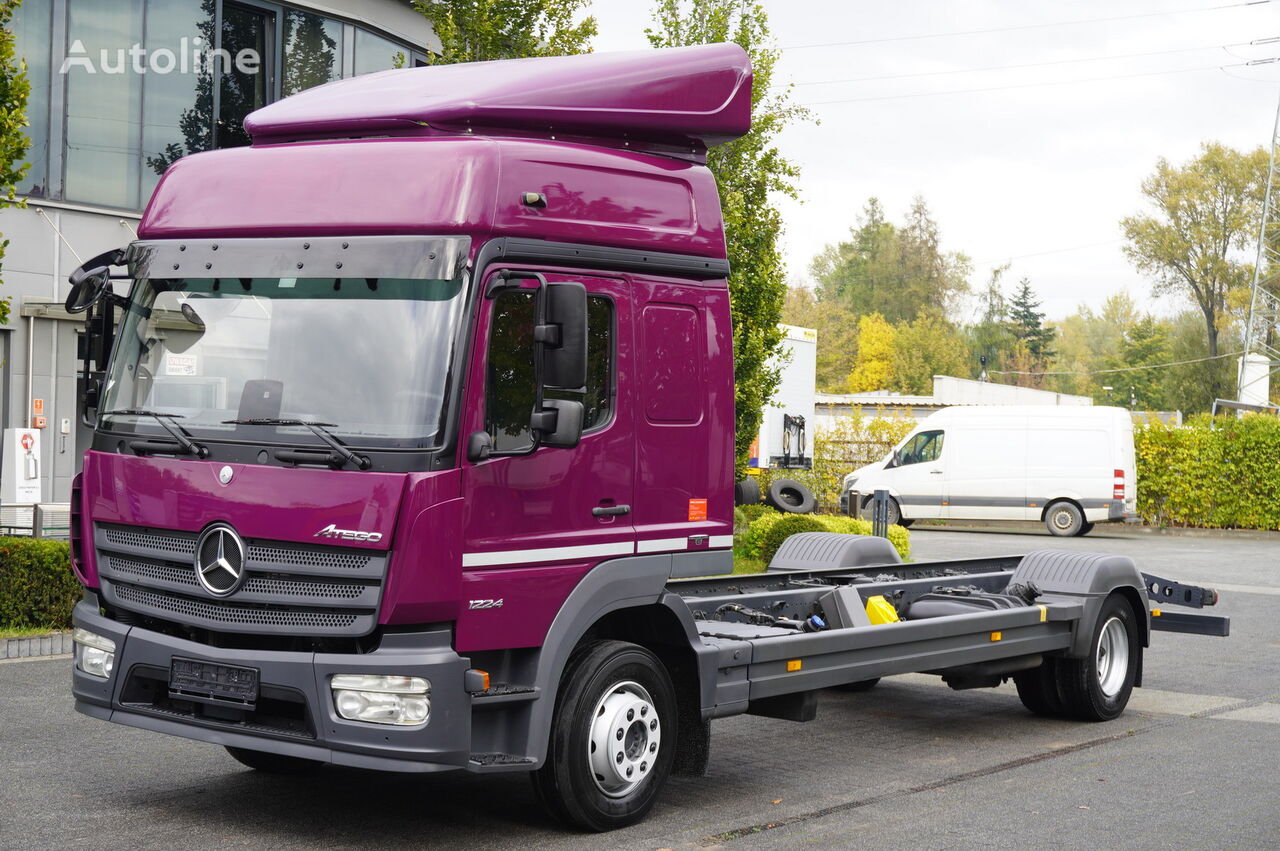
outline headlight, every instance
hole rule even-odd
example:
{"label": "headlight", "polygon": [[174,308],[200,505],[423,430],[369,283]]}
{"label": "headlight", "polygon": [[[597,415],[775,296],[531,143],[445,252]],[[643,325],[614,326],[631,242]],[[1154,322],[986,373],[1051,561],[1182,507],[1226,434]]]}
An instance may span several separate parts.
{"label": "headlight", "polygon": [[116,645],[114,641],[81,628],[75,628],[72,636],[76,651],[75,655],[77,667],[83,672],[95,677],[108,678],[113,670]]}
{"label": "headlight", "polygon": [[335,709],[342,718],[362,722],[405,726],[426,723],[430,714],[430,682],[420,677],[353,674],[333,675],[331,680]]}

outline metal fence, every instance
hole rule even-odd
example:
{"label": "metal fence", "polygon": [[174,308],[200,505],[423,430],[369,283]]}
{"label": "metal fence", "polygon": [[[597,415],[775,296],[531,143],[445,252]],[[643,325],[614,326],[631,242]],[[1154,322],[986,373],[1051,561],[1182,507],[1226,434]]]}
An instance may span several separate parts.
{"label": "metal fence", "polygon": [[70,503],[42,503],[40,504],[0,504],[0,535],[46,538],[58,540],[68,540],[70,533]]}

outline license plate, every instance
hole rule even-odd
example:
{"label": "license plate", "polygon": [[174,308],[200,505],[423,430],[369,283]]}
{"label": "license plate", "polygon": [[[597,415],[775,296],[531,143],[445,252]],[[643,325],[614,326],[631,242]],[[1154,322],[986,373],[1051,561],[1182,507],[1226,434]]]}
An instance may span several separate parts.
{"label": "license plate", "polygon": [[259,671],[251,668],[218,664],[189,659],[174,657],[171,662],[169,689],[173,693],[220,699],[247,704],[253,704],[258,697]]}

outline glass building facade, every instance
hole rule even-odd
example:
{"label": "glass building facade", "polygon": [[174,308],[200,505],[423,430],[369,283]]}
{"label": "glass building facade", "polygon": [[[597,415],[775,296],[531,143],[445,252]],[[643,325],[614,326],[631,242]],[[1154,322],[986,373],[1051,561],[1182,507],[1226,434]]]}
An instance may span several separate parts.
{"label": "glass building facade", "polygon": [[30,169],[18,191],[30,197],[127,210],[140,210],[167,166],[181,157],[198,151],[249,144],[242,120],[255,109],[296,92],[346,77],[426,63],[425,47],[397,40],[362,23],[335,18],[301,6],[244,0],[25,0],[13,19],[18,52],[26,60],[32,87],[29,105]]}

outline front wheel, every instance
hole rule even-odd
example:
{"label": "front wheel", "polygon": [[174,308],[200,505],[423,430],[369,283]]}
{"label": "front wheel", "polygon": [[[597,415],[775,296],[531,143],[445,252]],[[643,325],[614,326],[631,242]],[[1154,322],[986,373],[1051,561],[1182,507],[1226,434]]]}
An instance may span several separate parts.
{"label": "front wheel", "polygon": [[1058,689],[1064,712],[1069,716],[1088,721],[1103,721],[1112,720],[1122,714],[1130,698],[1141,659],[1141,648],[1134,610],[1121,595],[1113,593],[1103,604],[1096,621],[1088,657],[1081,659],[1060,658],[1055,660]]}
{"label": "front wheel", "polygon": [[599,641],[577,649],[562,676],[546,761],[532,776],[535,793],[547,811],[559,821],[590,831],[607,831],[639,822],[650,811],[672,768],[677,723],[675,693],[665,667],[650,651],[636,645],[618,641]]}

